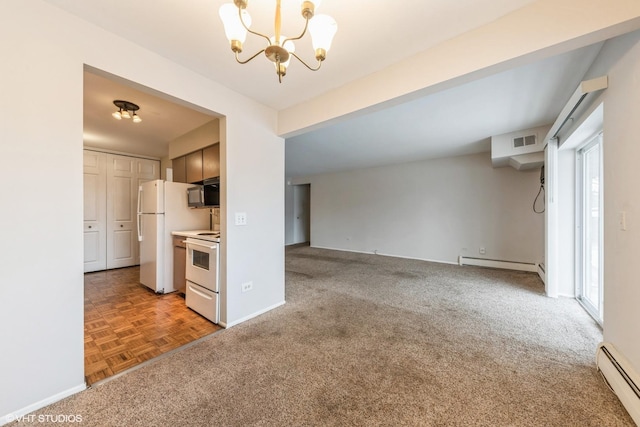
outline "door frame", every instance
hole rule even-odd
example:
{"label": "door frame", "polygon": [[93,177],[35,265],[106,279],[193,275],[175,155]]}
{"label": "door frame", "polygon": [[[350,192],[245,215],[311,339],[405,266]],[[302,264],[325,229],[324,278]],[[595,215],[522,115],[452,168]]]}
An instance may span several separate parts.
{"label": "door frame", "polygon": [[[575,193],[576,199],[576,220],[575,283],[575,292],[577,300],[599,325],[603,326],[604,272],[604,217],[603,212],[604,204],[603,146],[603,133],[601,129],[597,134],[588,139],[576,149],[576,189]],[[596,147],[599,151],[599,185],[598,204],[599,208],[598,235],[599,246],[598,261],[598,279],[599,283],[598,296],[598,308],[589,299],[584,297],[586,258],[586,237],[587,213],[585,195],[586,190],[585,167],[585,154]]]}

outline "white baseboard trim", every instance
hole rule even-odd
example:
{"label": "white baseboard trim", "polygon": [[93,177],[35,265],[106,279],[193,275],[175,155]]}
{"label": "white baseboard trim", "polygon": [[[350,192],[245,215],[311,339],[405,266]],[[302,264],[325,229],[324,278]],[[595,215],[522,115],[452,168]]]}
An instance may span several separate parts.
{"label": "white baseboard trim", "polygon": [[310,245],[310,244],[307,240],[306,242],[290,243],[285,243],[285,247],[290,246],[295,246],[299,245],[302,246],[306,245]]}
{"label": "white baseboard trim", "polygon": [[312,248],[323,249],[355,253],[370,254],[406,259],[410,259],[429,262],[452,265],[468,265],[506,269],[538,273],[540,275],[542,271],[541,279],[544,281],[544,270],[538,263],[529,263],[506,261],[474,258],[459,256],[458,258],[458,262],[454,262],[439,260],[425,258],[411,257],[399,255],[382,253],[376,251],[370,252],[361,251],[339,248],[311,245]]}
{"label": "white baseboard trim", "polygon": [[458,263],[454,262],[439,260],[424,258],[412,257],[400,255],[381,253],[376,251],[372,252],[361,251],[338,248],[319,246],[311,245],[312,248],[323,249],[338,251],[374,255],[392,257],[404,259],[408,259],[422,261],[444,264],[454,265],[458,265]]}
{"label": "white baseboard trim", "polygon": [[459,259],[459,265],[466,265],[497,268],[538,273],[538,264],[534,263],[527,263],[496,260],[476,258],[472,258],[460,256]]}
{"label": "white baseboard trim", "polygon": [[542,281],[542,282],[546,284],[546,274],[545,269],[543,264],[538,264],[537,272]]}
{"label": "white baseboard trim", "polygon": [[219,325],[227,329],[231,327],[239,324],[272,310],[285,304],[286,300],[278,303],[259,311],[244,317],[228,323],[220,322]]}
{"label": "white baseboard trim", "polygon": [[[29,420],[23,417],[32,412],[47,406],[79,392],[84,391],[87,387],[85,383],[66,390],[44,399],[20,409],[0,417],[0,426],[1,426],[16,420],[22,419],[29,422]],[[49,414],[52,415],[59,415],[57,414]]]}
{"label": "white baseboard trim", "polygon": [[558,295],[559,298],[563,298],[576,299],[576,295],[572,294],[568,294],[560,293]]}

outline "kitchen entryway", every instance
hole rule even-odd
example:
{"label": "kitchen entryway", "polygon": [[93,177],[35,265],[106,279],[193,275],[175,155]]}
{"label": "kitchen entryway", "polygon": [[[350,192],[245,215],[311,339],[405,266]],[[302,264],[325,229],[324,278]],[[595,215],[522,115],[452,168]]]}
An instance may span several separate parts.
{"label": "kitchen entryway", "polygon": [[139,266],[89,273],[84,275],[85,299],[85,376],[88,385],[112,376],[198,339],[222,329],[186,307],[184,297],[176,292],[162,295],[157,294],[139,283]]}

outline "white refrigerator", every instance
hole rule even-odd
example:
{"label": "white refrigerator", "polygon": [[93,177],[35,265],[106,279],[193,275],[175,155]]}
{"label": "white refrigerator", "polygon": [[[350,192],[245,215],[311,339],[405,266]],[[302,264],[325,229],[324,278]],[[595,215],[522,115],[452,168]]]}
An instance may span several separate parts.
{"label": "white refrigerator", "polygon": [[157,293],[167,293],[175,291],[173,283],[173,244],[171,232],[176,231],[209,229],[210,221],[210,210],[189,208],[187,198],[187,189],[194,185],[159,180],[147,181],[139,186],[137,215],[138,237],[140,245],[140,282]]}

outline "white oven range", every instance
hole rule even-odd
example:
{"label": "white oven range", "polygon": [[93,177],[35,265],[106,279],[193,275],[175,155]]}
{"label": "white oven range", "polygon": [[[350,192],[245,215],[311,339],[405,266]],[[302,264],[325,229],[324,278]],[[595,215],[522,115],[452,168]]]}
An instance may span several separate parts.
{"label": "white oven range", "polygon": [[187,306],[214,323],[219,323],[219,309],[220,305],[219,298],[219,232],[205,235],[197,235],[186,238],[186,285],[185,300]]}

